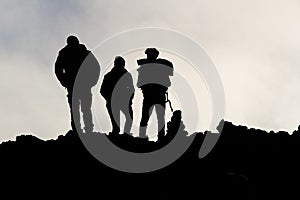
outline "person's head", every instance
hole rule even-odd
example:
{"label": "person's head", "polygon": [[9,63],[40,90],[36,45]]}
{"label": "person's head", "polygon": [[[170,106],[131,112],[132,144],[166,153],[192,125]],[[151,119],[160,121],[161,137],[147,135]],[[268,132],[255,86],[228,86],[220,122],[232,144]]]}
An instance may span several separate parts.
{"label": "person's head", "polygon": [[119,56],[115,57],[114,63],[114,67],[118,68],[118,69],[126,67],[125,66],[125,62],[124,58],[120,57],[122,56]]}
{"label": "person's head", "polygon": [[153,60],[154,60],[158,57],[159,53],[159,51],[155,48],[148,48],[145,50],[145,54],[146,54],[148,59]]}
{"label": "person's head", "polygon": [[79,44],[79,40],[76,36],[72,35],[68,36],[67,40],[67,44],[71,46],[74,46]]}

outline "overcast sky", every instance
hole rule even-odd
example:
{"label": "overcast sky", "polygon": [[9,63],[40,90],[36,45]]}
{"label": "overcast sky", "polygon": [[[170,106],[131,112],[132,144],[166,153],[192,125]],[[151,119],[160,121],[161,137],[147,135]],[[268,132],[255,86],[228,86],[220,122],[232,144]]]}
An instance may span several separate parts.
{"label": "overcast sky", "polygon": [[269,130],[295,130],[300,122],[300,0],[294,0],[194,0],[180,1],[168,0],[164,1],[158,0],[147,1],[129,0],[66,1],[60,0],[44,1],[0,0],[0,81],[1,95],[0,114],[1,128],[0,141],[14,138],[21,133],[31,133],[43,139],[55,138],[69,129],[69,113],[64,91],[59,85],[53,73],[53,66],[58,50],[64,46],[67,35],[72,33],[78,35],[80,39],[88,48],[92,49],[100,42],[112,35],[133,28],[154,26],[176,30],[192,38],[204,47],[216,66],[223,82],[226,98],[226,114],[225,119],[236,123]]}

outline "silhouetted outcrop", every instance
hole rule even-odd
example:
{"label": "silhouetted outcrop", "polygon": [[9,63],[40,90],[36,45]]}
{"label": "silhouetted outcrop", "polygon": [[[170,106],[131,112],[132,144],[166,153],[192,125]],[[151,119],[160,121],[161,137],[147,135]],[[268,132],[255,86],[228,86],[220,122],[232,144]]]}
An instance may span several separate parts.
{"label": "silhouetted outcrop", "polygon": [[[35,190],[39,188],[50,188],[54,191],[59,188],[64,188],[65,193],[67,187],[71,187],[73,192],[86,192],[100,196],[106,194],[112,198],[116,195],[133,199],[141,199],[145,197],[162,198],[166,199],[183,195],[188,199],[192,197],[199,199],[209,196],[210,199],[269,199],[280,198],[284,199],[299,198],[298,185],[300,178],[300,165],[298,161],[300,153],[300,129],[296,130],[291,135],[282,131],[269,133],[265,131],[241,126],[236,126],[229,122],[225,122],[221,136],[213,150],[203,160],[197,157],[204,137],[212,132],[197,133],[194,140],[188,150],[177,160],[169,166],[154,172],[137,174],[120,172],[110,168],[99,162],[86,150],[77,133],[70,131],[63,136],[59,136],[56,140],[43,141],[33,136],[18,136],[15,141],[3,142],[0,146],[0,167],[2,174],[1,179],[5,187],[29,187]],[[187,134],[182,123],[180,111],[176,111],[172,119],[168,124],[167,133],[163,141],[152,142],[126,135],[107,136],[111,141],[122,148],[126,148],[135,152],[146,152],[155,150],[169,143],[176,134]],[[124,140],[129,143],[124,145]]]}
{"label": "silhouetted outcrop", "polygon": [[117,146],[125,150],[138,153],[143,153],[155,151],[169,144],[176,135],[178,133],[187,135],[188,134],[184,129],[184,125],[182,121],[181,113],[182,112],[178,110],[174,112],[170,122],[168,122],[167,126],[168,128],[167,133],[164,137],[160,137],[156,142],[152,141],[148,141],[148,138],[133,137],[133,136],[126,134],[109,134],[108,136],[109,140]]}

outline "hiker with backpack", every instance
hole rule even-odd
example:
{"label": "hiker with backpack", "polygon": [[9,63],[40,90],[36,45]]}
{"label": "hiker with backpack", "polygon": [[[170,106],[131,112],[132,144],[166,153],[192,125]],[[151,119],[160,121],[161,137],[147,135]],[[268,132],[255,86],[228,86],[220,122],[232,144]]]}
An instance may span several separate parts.
{"label": "hiker with backpack", "polygon": [[159,52],[156,48],[148,48],[144,51],[148,58],[141,59],[137,61],[138,65],[140,66],[138,69],[138,78],[137,87],[141,89],[143,94],[143,98],[142,117],[140,122],[139,137],[147,138],[146,131],[148,124],[149,119],[152,112],[155,107],[157,116],[158,126],[158,140],[165,135],[165,115],[166,97],[168,89],[171,85],[170,76],[173,76],[174,71],[173,64],[169,61],[165,59],[158,58]]}

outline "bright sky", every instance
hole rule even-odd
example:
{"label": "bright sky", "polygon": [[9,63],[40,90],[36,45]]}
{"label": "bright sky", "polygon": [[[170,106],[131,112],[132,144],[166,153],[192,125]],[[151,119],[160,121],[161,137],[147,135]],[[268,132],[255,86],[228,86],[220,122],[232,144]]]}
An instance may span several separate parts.
{"label": "bright sky", "polygon": [[0,5],[0,79],[1,97],[0,112],[1,130],[0,141],[14,138],[21,133],[31,133],[43,139],[55,138],[69,129],[69,112],[64,90],[58,84],[53,72],[53,66],[58,50],[64,46],[67,35],[72,33],[78,35],[82,43],[91,49],[111,35],[133,28],[154,26],[176,30],[192,38],[204,47],[207,53],[215,63],[224,85],[226,98],[226,119],[237,123],[268,130],[272,129],[277,130],[281,129],[290,131],[296,129],[300,121],[300,1],[296,0],[205,0],[193,0],[181,1],[167,0],[163,1],[155,0],[150,1],[126,0],[63,1],[59,0],[48,1],[28,0],[1,0]]}

